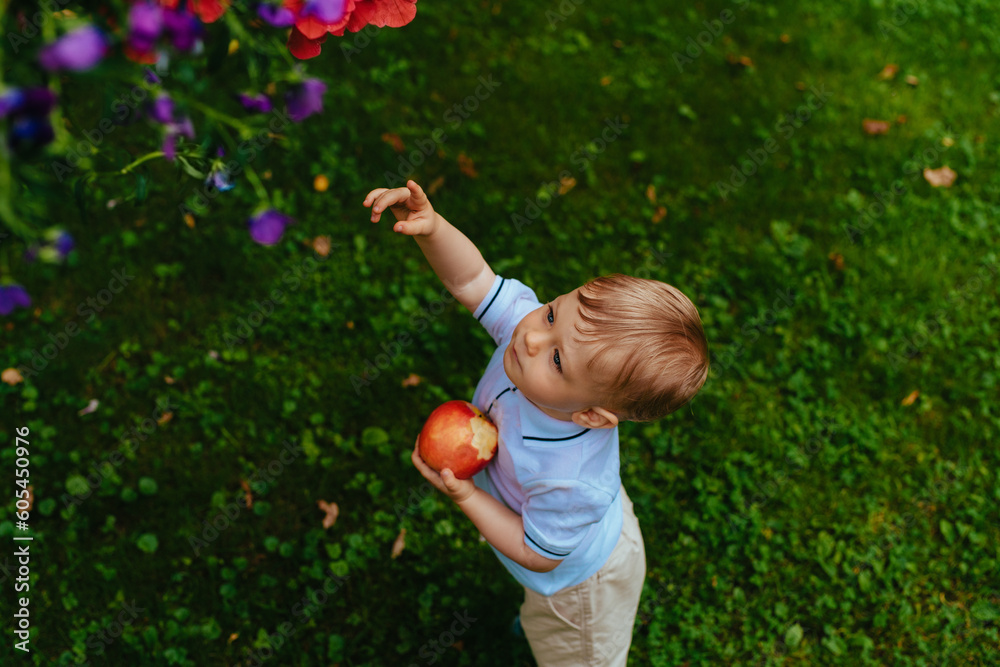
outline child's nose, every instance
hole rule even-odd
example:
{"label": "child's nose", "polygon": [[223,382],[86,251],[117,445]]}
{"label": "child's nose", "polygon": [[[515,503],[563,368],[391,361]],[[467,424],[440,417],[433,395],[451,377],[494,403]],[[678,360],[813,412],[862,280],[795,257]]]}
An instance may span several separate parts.
{"label": "child's nose", "polygon": [[528,354],[534,356],[541,347],[543,343],[544,334],[542,332],[534,331],[527,331],[524,338],[526,350]]}

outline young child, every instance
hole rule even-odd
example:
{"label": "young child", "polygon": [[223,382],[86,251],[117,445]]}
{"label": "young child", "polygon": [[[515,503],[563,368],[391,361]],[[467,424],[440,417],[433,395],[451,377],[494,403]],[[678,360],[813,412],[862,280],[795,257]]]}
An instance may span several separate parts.
{"label": "young child", "polygon": [[539,667],[625,666],[645,574],[645,549],[633,507],[619,478],[618,422],[655,420],[677,410],[697,393],[707,378],[709,363],[707,344],[696,307],[678,290],[658,281],[615,275],[596,279],[543,305],[523,283],[495,275],[473,242],[434,211],[422,189],[412,179],[402,188],[372,190],[363,201],[375,223],[388,208],[397,219],[393,231],[414,237],[441,282],[483,325],[498,345],[471,401],[494,421],[500,433],[496,458],[471,480],[458,480],[448,468],[437,473],[423,462],[415,445],[411,460],[423,476],[456,503],[470,518],[514,578],[526,588],[519,619]]}

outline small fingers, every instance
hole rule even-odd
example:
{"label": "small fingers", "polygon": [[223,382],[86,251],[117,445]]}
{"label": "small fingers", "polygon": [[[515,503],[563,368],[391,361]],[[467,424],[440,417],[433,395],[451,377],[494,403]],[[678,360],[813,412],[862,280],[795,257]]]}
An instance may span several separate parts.
{"label": "small fingers", "polygon": [[386,192],[388,188],[378,188],[369,192],[364,201],[363,202],[364,207],[370,206],[375,199],[384,192]]}

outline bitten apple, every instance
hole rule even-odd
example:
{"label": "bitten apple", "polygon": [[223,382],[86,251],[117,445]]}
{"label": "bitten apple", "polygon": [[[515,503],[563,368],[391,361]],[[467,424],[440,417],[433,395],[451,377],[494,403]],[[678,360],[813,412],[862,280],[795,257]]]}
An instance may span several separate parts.
{"label": "bitten apple", "polygon": [[483,469],[497,452],[498,434],[496,426],[472,403],[461,400],[453,400],[444,403],[431,413],[418,437],[418,451],[424,462],[438,473],[445,468],[450,468],[458,479],[468,479]]}

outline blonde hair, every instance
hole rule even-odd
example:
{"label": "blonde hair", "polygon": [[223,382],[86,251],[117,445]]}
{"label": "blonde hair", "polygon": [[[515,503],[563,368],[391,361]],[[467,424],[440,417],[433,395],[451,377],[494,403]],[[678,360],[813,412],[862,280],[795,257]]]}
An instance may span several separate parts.
{"label": "blonde hair", "polygon": [[596,346],[587,368],[591,375],[599,378],[599,388],[608,404],[603,406],[629,421],[649,421],[661,418],[677,410],[693,398],[706,381],[709,370],[708,345],[696,307],[680,290],[663,282],[618,274],[595,278],[578,289],[581,323],[575,328],[588,339],[579,342]]}

